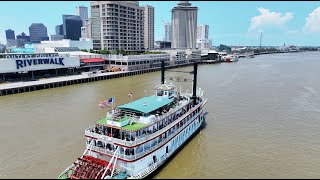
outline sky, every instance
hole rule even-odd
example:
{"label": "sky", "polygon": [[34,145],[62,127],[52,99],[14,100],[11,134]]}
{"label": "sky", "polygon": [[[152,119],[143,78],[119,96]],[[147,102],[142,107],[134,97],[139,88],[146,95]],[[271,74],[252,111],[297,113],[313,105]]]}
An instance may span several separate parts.
{"label": "sky", "polygon": [[[307,46],[320,46],[320,1],[219,1],[190,1],[191,4],[198,7],[198,24],[205,24],[209,25],[209,37],[212,41],[214,46],[218,46],[221,44],[229,45],[252,46],[259,46],[260,36],[262,32],[262,46],[280,46],[284,44],[288,45]],[[5,29],[13,29],[17,35],[24,31],[29,36],[29,26],[33,23],[42,23],[47,27],[49,36],[55,33],[55,26],[62,23],[62,14],[75,14],[75,8],[82,5],[88,7],[90,13],[90,1],[15,1],[0,1],[0,43],[5,43]],[[140,5],[152,5],[155,9],[155,40],[163,40],[164,34],[164,22],[171,21],[171,10],[180,1],[139,1]]]}

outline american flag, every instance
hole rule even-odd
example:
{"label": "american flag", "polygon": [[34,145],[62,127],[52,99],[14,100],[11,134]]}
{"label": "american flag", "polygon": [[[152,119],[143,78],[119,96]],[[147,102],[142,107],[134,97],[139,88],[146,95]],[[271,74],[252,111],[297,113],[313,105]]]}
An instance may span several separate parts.
{"label": "american flag", "polygon": [[104,108],[107,106],[110,106],[114,103],[115,99],[114,97],[110,98],[108,100],[102,101],[99,103],[99,107]]}

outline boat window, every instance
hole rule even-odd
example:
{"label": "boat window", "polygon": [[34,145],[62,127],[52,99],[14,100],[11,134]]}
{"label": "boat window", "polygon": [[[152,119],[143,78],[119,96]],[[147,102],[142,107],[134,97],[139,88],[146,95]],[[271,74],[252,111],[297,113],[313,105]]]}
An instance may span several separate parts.
{"label": "boat window", "polygon": [[163,91],[162,90],[158,90],[157,92],[157,96],[163,96]]}
{"label": "boat window", "polygon": [[170,91],[169,94],[169,96],[172,96],[174,93],[174,91]]}

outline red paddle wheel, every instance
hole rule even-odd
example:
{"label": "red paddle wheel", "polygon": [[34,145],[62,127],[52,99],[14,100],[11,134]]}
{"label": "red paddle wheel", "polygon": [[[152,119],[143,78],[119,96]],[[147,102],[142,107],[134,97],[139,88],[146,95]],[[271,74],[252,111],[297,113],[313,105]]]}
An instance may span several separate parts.
{"label": "red paddle wheel", "polygon": [[[108,162],[91,156],[83,156],[82,158],[78,158],[78,161],[74,162],[75,167],[71,169],[73,173],[71,174],[69,178],[72,179],[101,179],[103,174],[104,173],[107,166],[108,166]],[[111,175],[111,170],[113,166],[110,163],[110,165],[105,176],[110,175]]]}

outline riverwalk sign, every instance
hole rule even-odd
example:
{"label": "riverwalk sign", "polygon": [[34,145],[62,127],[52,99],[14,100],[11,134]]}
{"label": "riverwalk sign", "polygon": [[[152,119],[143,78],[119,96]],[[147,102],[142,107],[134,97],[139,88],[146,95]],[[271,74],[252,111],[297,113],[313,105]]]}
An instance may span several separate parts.
{"label": "riverwalk sign", "polygon": [[80,61],[79,57],[64,57],[56,56],[54,57],[33,57],[21,58],[21,57],[16,59],[11,57],[6,59],[0,59],[0,73],[22,72],[34,71],[39,70],[57,69],[64,68],[71,68],[80,67]]}
{"label": "riverwalk sign", "polygon": [[21,59],[17,60],[16,61],[16,68],[18,69],[23,68],[28,66],[44,64],[53,64],[58,65],[65,66],[63,62],[64,58],[43,58],[41,59],[35,59],[19,60]]}

